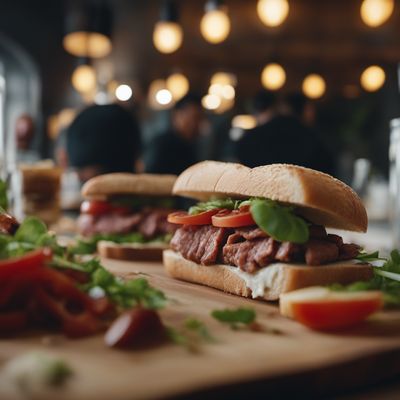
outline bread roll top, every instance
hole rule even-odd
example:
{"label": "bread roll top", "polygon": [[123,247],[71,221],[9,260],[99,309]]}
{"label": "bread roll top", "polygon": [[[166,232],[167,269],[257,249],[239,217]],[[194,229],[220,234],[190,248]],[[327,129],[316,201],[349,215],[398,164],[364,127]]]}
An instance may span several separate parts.
{"label": "bread roll top", "polygon": [[177,177],[173,175],[147,174],[119,173],[111,173],[109,174],[99,175],[87,181],[82,188],[82,196],[88,199],[106,199],[109,197],[120,195],[157,196],[172,196],[172,188]]}
{"label": "bread roll top", "polygon": [[296,207],[296,212],[313,223],[333,228],[361,232],[366,232],[368,224],[367,213],[361,200],[351,188],[339,180],[327,174],[307,168],[288,164],[272,164],[251,169],[240,164],[211,161],[206,161],[195,164],[187,169],[178,177],[173,188],[173,194],[189,197],[204,201],[214,197],[218,198],[231,197],[237,199],[246,199],[252,197],[262,197]]}

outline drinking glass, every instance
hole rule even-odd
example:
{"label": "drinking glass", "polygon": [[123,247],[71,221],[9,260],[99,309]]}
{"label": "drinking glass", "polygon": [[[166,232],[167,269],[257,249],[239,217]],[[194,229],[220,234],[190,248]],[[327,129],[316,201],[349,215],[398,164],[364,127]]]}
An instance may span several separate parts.
{"label": "drinking glass", "polygon": [[400,118],[397,118],[390,121],[390,134],[389,157],[390,166],[389,177],[390,211],[389,215],[392,232],[393,248],[400,248]]}

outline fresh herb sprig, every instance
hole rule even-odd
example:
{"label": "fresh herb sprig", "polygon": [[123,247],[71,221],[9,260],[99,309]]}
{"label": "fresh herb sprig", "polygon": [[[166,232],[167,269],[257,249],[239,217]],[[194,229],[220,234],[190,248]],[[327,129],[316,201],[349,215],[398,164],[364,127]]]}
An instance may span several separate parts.
{"label": "fresh herb sprig", "polygon": [[250,308],[243,308],[242,307],[235,309],[231,309],[213,310],[210,315],[217,320],[222,323],[227,324],[233,329],[237,329],[241,326],[247,326],[255,322],[256,317],[256,313],[254,309]]}
{"label": "fresh herb sprig", "polygon": [[189,208],[189,214],[194,215],[198,214],[202,212],[208,211],[219,208],[224,209],[234,210],[239,208],[243,202],[242,200],[235,200],[231,198],[225,198],[221,199],[213,199],[209,201],[205,202],[200,202],[193,206]]}

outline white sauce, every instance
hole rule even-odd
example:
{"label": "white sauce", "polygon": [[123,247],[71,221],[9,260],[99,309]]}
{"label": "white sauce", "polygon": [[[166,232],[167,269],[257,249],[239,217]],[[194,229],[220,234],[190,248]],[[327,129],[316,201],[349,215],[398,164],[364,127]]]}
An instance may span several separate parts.
{"label": "white sauce", "polygon": [[245,272],[236,267],[228,266],[224,266],[229,270],[239,276],[246,284],[247,288],[251,289],[252,293],[252,298],[263,297],[266,291],[273,287],[279,287],[281,283],[279,280],[283,280],[284,275],[281,270],[286,266],[282,263],[275,263],[273,264],[261,269],[255,273],[251,273]]}

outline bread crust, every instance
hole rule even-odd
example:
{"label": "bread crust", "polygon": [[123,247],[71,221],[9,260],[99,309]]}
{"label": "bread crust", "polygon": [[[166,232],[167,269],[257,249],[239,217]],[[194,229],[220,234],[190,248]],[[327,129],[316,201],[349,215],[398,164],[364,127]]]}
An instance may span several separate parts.
{"label": "bread crust", "polygon": [[169,246],[160,244],[159,246],[151,245],[141,244],[137,246],[131,246],[128,244],[119,244],[106,241],[100,241],[97,245],[97,250],[100,256],[106,258],[129,261],[161,261],[163,252]]}
{"label": "bread crust", "polygon": [[[280,294],[310,286],[327,285],[335,283],[348,284],[356,281],[372,279],[373,271],[371,266],[367,264],[356,264],[348,262],[337,263],[320,266],[309,266],[298,264],[279,264],[273,286],[264,291],[264,295],[259,299],[270,300],[278,300]],[[163,253],[163,260],[165,268],[168,274],[175,278],[212,287],[223,291],[229,293],[245,297],[252,297],[252,290],[248,288],[246,282],[236,273],[231,271],[233,267],[222,265],[218,265],[204,266],[185,259],[178,253],[171,250],[165,250]]]}
{"label": "bread crust", "polygon": [[111,196],[128,194],[137,195],[166,196],[171,196],[174,183],[177,177],[173,175],[145,174],[121,173],[111,173],[109,174],[99,175],[87,181],[82,188],[82,195],[88,199],[105,199]]}
{"label": "bread crust", "polygon": [[261,197],[267,198],[295,206],[300,214],[312,222],[327,227],[360,232],[366,232],[368,224],[367,213],[361,200],[351,188],[337,179],[327,174],[307,168],[286,164],[272,164],[251,169],[239,164],[210,161],[204,161],[191,166],[180,175],[176,181],[173,190],[174,194],[194,198],[200,200],[208,200],[211,196],[218,197],[231,197],[238,198]]}

